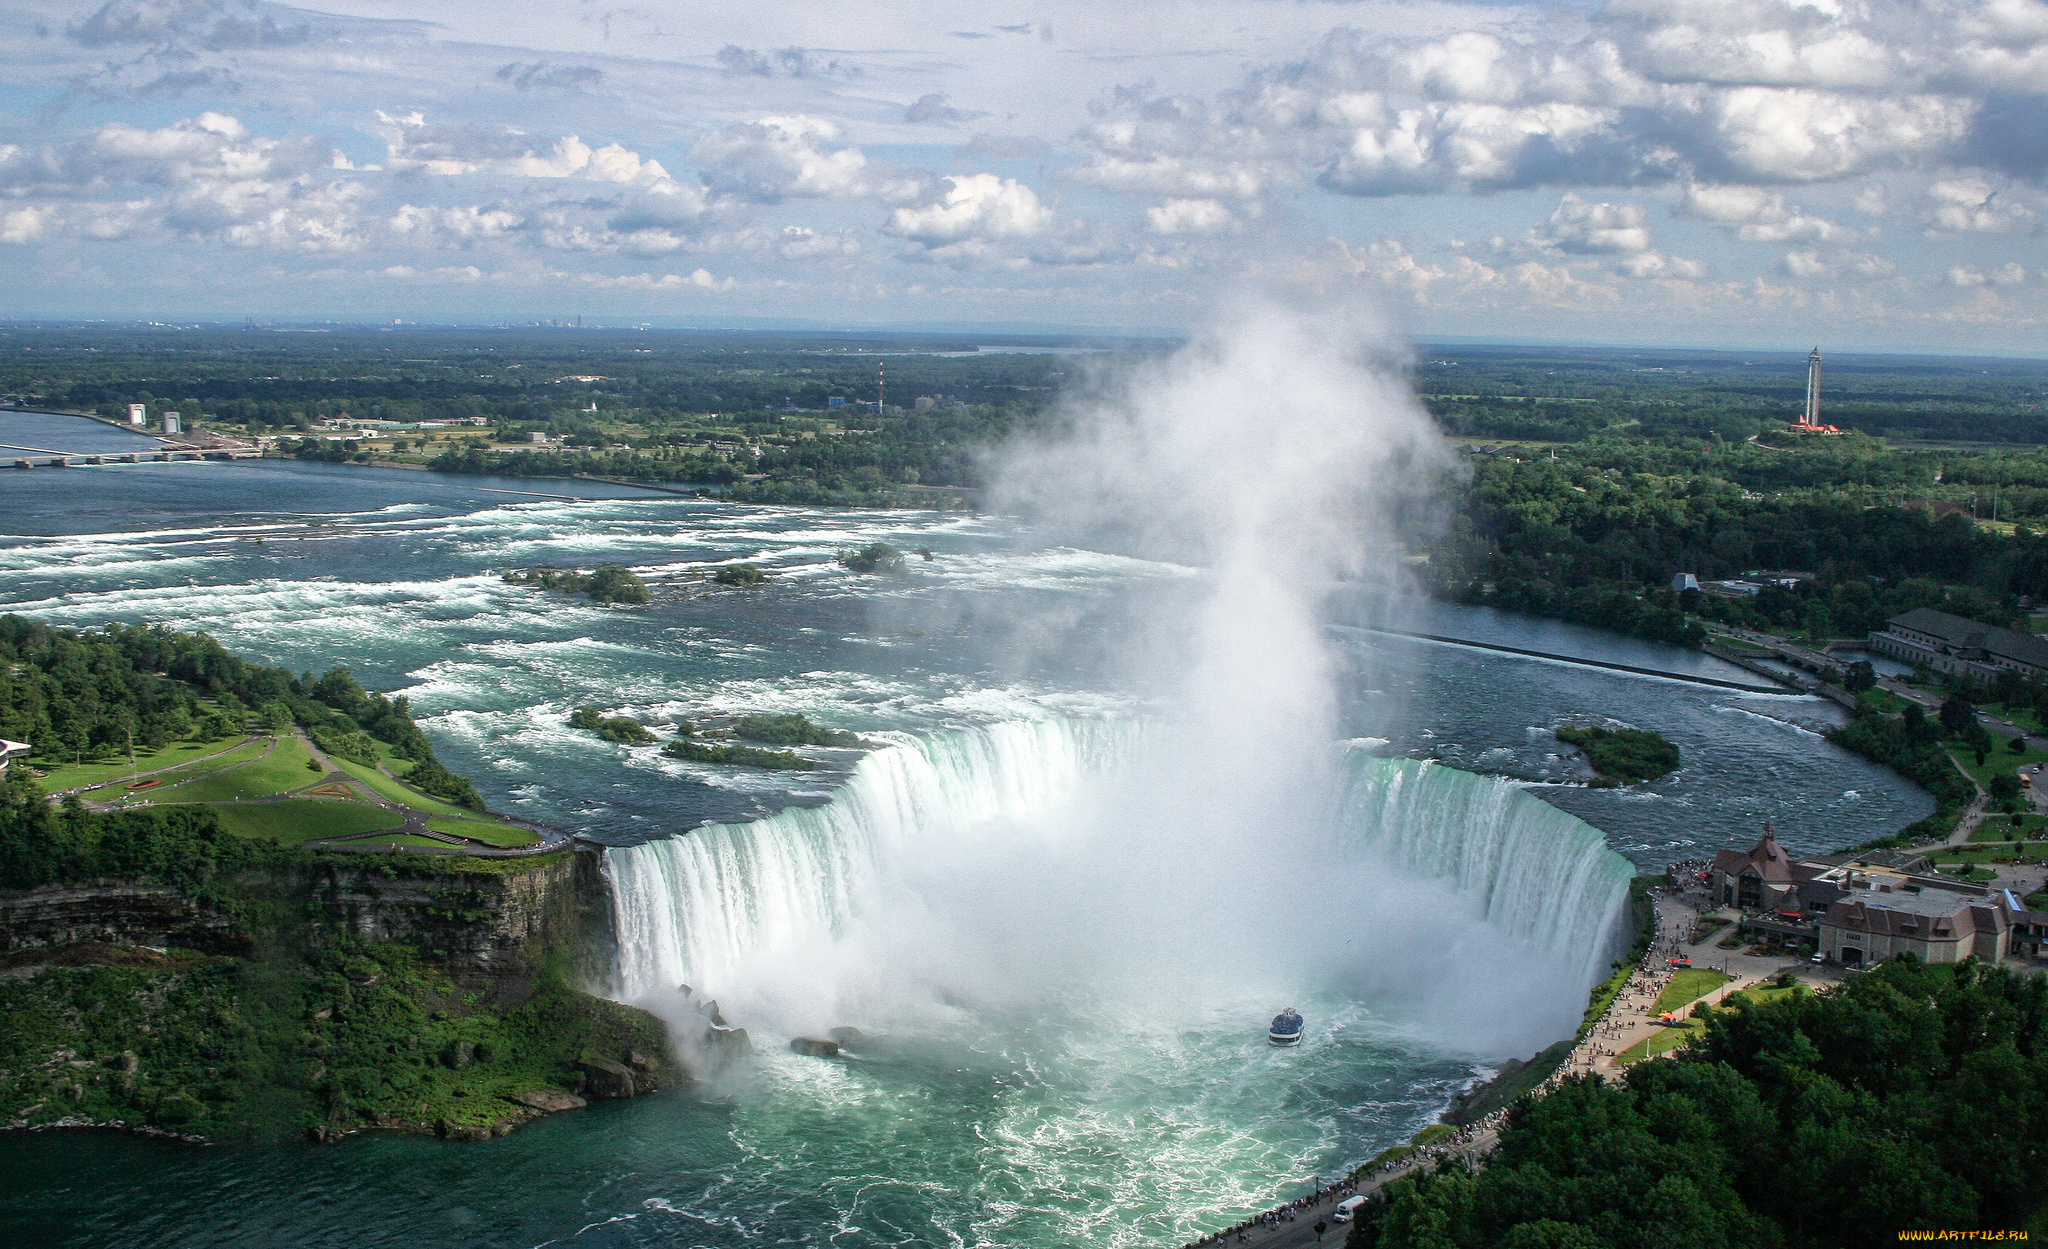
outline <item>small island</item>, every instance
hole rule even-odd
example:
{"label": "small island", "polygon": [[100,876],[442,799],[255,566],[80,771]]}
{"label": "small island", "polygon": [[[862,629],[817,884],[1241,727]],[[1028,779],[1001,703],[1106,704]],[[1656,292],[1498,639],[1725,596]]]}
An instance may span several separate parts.
{"label": "small island", "polygon": [[768,575],[757,565],[749,562],[720,568],[711,578],[717,585],[741,588],[750,588],[765,584]]}
{"label": "small island", "polygon": [[678,722],[677,736],[663,748],[664,755],[704,763],[746,766],[768,769],[806,771],[815,769],[815,763],[789,750],[768,750],[761,747],[703,740],[714,737],[735,737],[773,745],[806,745],[840,747],[865,747],[871,744],[853,733],[817,725],[800,713],[746,715],[735,719],[728,730],[699,732],[698,726],[688,721]]}
{"label": "small island", "polygon": [[569,721],[570,727],[594,733],[606,741],[634,745],[651,744],[658,739],[644,725],[628,717],[605,717],[596,707],[584,706],[576,709],[571,715]]}
{"label": "small island", "polygon": [[595,601],[608,605],[642,606],[651,602],[651,594],[644,580],[623,566],[605,565],[587,573],[544,566],[526,570],[506,572],[501,578],[504,582],[570,593],[583,593]]}
{"label": "small island", "polygon": [[900,574],[905,568],[905,557],[901,551],[887,543],[875,542],[863,548],[840,552],[838,562],[850,571],[864,575]]}
{"label": "small island", "polygon": [[1591,784],[1595,787],[1611,787],[1636,782],[1654,781],[1668,775],[1680,766],[1680,753],[1678,747],[1655,732],[1633,729],[1563,728],[1555,730],[1558,739],[1583,751],[1596,774]]}

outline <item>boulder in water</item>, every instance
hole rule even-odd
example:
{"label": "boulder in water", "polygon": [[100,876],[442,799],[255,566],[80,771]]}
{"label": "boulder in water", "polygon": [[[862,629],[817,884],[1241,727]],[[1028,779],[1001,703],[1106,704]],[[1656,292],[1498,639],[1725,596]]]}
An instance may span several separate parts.
{"label": "boulder in water", "polygon": [[639,1091],[632,1071],[623,1064],[602,1058],[584,1057],[579,1065],[585,1077],[584,1091],[593,1098],[606,1099],[623,1099],[635,1097]]}
{"label": "boulder in water", "polygon": [[806,1037],[797,1037],[790,1042],[790,1049],[797,1054],[816,1057],[833,1057],[839,1054],[841,1046],[834,1040]]}
{"label": "boulder in water", "polygon": [[710,1051],[725,1058],[732,1058],[753,1053],[749,1035],[746,1029],[713,1026],[707,1031],[706,1044]]}

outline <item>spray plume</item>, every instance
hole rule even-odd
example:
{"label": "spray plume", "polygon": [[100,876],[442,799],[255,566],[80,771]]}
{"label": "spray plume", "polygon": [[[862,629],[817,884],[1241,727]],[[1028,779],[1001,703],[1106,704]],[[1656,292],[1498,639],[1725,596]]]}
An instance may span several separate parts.
{"label": "spray plume", "polygon": [[[1380,828],[1377,853],[1353,825],[1361,813],[1344,770],[1361,764],[1333,751],[1341,671],[1323,622],[1326,599],[1338,582],[1395,590],[1403,567],[1399,530],[1452,461],[1369,320],[1352,307],[1314,310],[1248,297],[1174,354],[1115,374],[1070,408],[1057,434],[1008,448],[996,465],[995,508],[1020,515],[1042,538],[1190,566],[1195,574],[1157,584],[1127,636],[1127,663],[1155,711],[1139,726],[1011,725],[871,757],[832,806],[667,842],[661,855],[620,856],[620,888],[672,900],[622,908],[622,945],[678,952],[640,965],[629,993],[692,977],[750,1020],[794,1032],[848,1022],[924,1031],[981,1017],[1123,1012],[1173,1024],[1236,1010],[1255,1020],[1290,1001],[1359,997],[1436,1044],[1475,1053],[1527,1052],[1575,1019],[1591,961],[1559,945],[1595,941],[1612,914],[1614,882],[1605,847],[1549,845],[1548,852],[1599,866],[1569,877],[1520,863],[1516,880],[1557,879],[1561,896],[1538,900],[1498,886],[1501,855],[1540,853],[1544,818],[1575,822],[1530,798],[1468,812],[1473,827],[1446,825],[1420,848]],[[1590,922],[1536,939],[1492,908],[1511,891],[1516,906],[1589,907]],[[1430,781],[1389,774],[1367,816],[1402,821]]]}

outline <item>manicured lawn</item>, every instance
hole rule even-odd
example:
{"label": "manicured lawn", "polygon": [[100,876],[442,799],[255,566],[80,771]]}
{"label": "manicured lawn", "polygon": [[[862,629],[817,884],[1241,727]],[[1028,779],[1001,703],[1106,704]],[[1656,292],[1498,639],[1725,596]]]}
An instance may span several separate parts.
{"label": "manicured lawn", "polygon": [[1980,711],[2000,719],[2009,721],[2031,733],[2040,733],[2043,727],[2038,713],[2029,707],[2019,707],[2000,704],[1990,704],[1980,707]]}
{"label": "manicured lawn", "polygon": [[346,760],[334,758],[335,764],[346,772],[389,800],[412,809],[436,815],[466,817],[472,814],[463,808],[416,794],[374,769]]}
{"label": "manicured lawn", "polygon": [[[1687,1018],[1678,1026],[1665,1028],[1623,1051],[1616,1058],[1617,1065],[1626,1065],[1673,1050],[1704,1031],[1706,1023],[1702,1020]],[[1752,986],[1730,996],[1723,1005],[1709,1008],[1719,1010],[1728,1003],[1758,1003],[1789,996],[1802,990],[1796,987],[1788,988]],[[1659,1009],[1673,1009],[1664,1005],[1664,997],[1660,996]],[[1716,973],[1705,973],[1719,977],[1722,982],[1729,978]]]}
{"label": "manicured lawn", "polygon": [[393,776],[402,778],[416,767],[414,761],[397,756],[389,745],[381,741],[375,741],[377,757],[385,770]]}
{"label": "manicured lawn", "polygon": [[[1990,782],[1995,776],[2016,774],[2021,766],[2030,768],[2037,763],[2048,762],[2048,755],[2030,748],[2023,754],[2013,754],[2005,747],[2004,739],[1995,738],[1998,744],[1997,749],[1987,754],[1986,761],[1981,767],[1977,764],[1974,751],[1960,748],[1951,744],[1950,752],[1979,785],[1988,790]],[[2044,780],[2048,780],[2048,773],[2043,773]]]}
{"label": "manicured lawn", "polygon": [[1681,1025],[1664,1028],[1620,1053],[1615,1060],[1617,1065],[1624,1066],[1674,1050],[1704,1031],[1704,1021],[1687,1019]]}
{"label": "manicured lawn", "polygon": [[[171,768],[158,777],[142,778],[159,780],[159,788],[241,764],[260,756],[268,746],[270,740],[266,737],[249,740],[238,746],[228,741],[206,744],[180,743],[167,748],[154,757],[146,758],[138,751],[136,773]],[[51,792],[83,785],[122,782],[131,775],[124,755],[120,760],[59,769],[42,782],[43,789]],[[94,800],[108,800],[120,791],[115,787],[94,794]],[[225,752],[213,758],[204,757],[217,751]]]}
{"label": "manicured lawn", "polygon": [[175,742],[154,753],[138,749],[132,770],[124,750],[119,756],[80,764],[59,764],[45,759],[31,759],[30,764],[48,775],[41,785],[48,792],[121,780],[133,772],[144,772],[186,764],[218,751],[227,750],[235,746],[236,739],[223,739],[216,742]]}
{"label": "manicured lawn", "polygon": [[541,838],[527,830],[510,824],[470,819],[435,818],[427,821],[427,827],[434,831],[470,838],[492,846],[510,847],[536,844]]}
{"label": "manicured lawn", "polygon": [[1678,1010],[1702,997],[1729,981],[1731,977],[1719,971],[1695,968],[1677,970],[1651,1009],[1653,1014]]}
{"label": "manicured lawn", "polygon": [[210,773],[171,787],[146,792],[151,804],[190,802],[213,802],[262,797],[301,788],[317,781],[320,774],[308,768],[311,758],[305,747],[294,737],[281,737],[267,755],[237,767]]}
{"label": "manicured lawn", "polygon": [[1901,713],[1908,704],[1907,700],[1887,690],[1875,687],[1857,695],[1859,703],[1869,706],[1883,714],[1894,715]]}
{"label": "manicured lawn", "polygon": [[400,814],[364,804],[306,800],[289,800],[275,803],[246,805],[217,805],[212,808],[229,831],[252,838],[271,838],[287,845],[315,838],[343,837],[400,826],[404,820]]}
{"label": "manicured lawn", "polygon": [[2027,814],[2017,817],[2017,832],[2013,816],[1998,815],[1985,818],[1971,834],[1970,842],[1978,842],[2023,840],[2041,831],[2048,821],[2038,815]]}

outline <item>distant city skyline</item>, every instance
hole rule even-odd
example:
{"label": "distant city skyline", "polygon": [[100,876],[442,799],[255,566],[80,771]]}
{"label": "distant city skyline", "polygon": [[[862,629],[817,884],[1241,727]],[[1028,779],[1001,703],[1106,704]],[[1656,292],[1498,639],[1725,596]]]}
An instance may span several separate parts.
{"label": "distant city skyline", "polygon": [[2047,301],[2048,5],[2032,0],[1819,3],[1620,0],[1597,6],[1193,0],[1122,8],[1051,2],[1022,12],[972,0],[889,6],[642,4],[629,9],[449,0],[423,22],[394,0],[323,0],[313,9],[244,0],[27,0],[0,13],[7,96],[0,112],[0,315],[17,318],[306,319],[488,323],[503,319],[862,327],[999,324],[1011,332],[1184,330],[1242,284],[1290,284],[1380,299],[1395,331],[1425,338],[1857,351],[2038,352]]}

